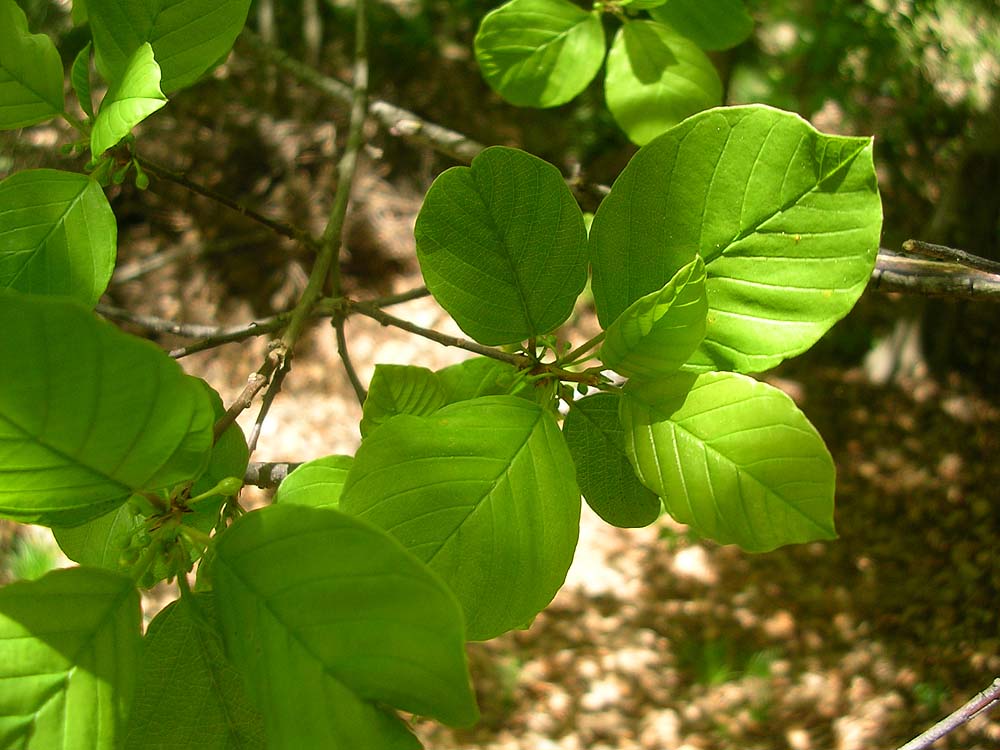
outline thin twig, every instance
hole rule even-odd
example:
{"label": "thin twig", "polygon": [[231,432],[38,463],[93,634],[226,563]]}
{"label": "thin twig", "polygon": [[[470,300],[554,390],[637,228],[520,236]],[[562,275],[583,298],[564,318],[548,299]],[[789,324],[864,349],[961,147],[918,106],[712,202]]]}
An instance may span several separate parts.
{"label": "thin twig", "polygon": [[[602,331],[590,339],[566,354],[561,360],[565,364],[572,364],[584,358],[583,355],[585,355],[602,342],[606,332]],[[590,359],[592,355],[585,358]]]}
{"label": "thin twig", "polygon": [[135,325],[151,333],[170,334],[184,338],[199,339],[218,335],[220,331],[219,327],[197,324],[183,323],[176,321],[138,313],[113,306],[104,304],[98,304],[95,309],[100,314],[106,318]]}
{"label": "thin twig", "polygon": [[316,240],[306,232],[288,223],[272,219],[214,190],[189,179],[186,175],[169,169],[144,157],[135,156],[136,161],[148,172],[154,176],[173,182],[189,190],[212,200],[235,211],[248,218],[269,228],[277,234],[300,242],[309,247],[314,248],[318,245]]}
{"label": "thin twig", "polygon": [[279,340],[271,343],[271,347],[265,360],[259,369],[248,378],[247,384],[239,395],[229,407],[223,417],[216,421],[213,430],[215,442],[235,420],[242,411],[249,408],[257,394],[267,386],[274,372],[284,366],[288,351],[283,342]]}
{"label": "thin twig", "polygon": [[399,304],[429,296],[430,293],[426,286],[421,286],[404,292],[373,299],[367,301],[378,307],[386,307]]}
{"label": "thin twig", "polygon": [[899,292],[941,297],[973,299],[983,301],[1000,301],[1000,274],[988,273],[970,265],[908,257],[883,248],[880,251],[867,289],[888,292]]}
{"label": "thin twig", "polygon": [[262,399],[262,403],[248,441],[249,455],[254,454],[263,424],[274,400],[281,388],[283,381],[290,369],[290,358],[286,357],[276,370]]}
{"label": "thin twig", "polygon": [[262,489],[269,489],[277,487],[288,475],[288,474],[302,464],[293,462],[253,462],[248,465],[244,477],[244,484],[256,486]]}
{"label": "thin twig", "polygon": [[941,245],[911,239],[903,242],[902,247],[904,252],[915,255],[952,262],[962,266],[995,275],[1000,275],[1000,262],[995,261],[977,256],[962,250]]}
{"label": "thin twig", "polygon": [[338,351],[342,364],[358,400],[359,404],[363,406],[367,397],[367,392],[351,360],[345,333],[345,321],[343,317],[336,317],[334,325],[336,336]]}
{"label": "thin twig", "polygon": [[988,688],[980,692],[972,699],[940,722],[902,746],[897,750],[922,750],[931,746],[934,742],[943,737],[981,713],[1000,705],[1000,677],[997,677]]}

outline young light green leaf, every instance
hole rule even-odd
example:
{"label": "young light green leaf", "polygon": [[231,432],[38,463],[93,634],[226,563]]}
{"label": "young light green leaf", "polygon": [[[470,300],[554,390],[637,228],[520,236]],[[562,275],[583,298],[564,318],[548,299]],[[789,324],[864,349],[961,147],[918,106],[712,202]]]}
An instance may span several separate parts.
{"label": "young light green leaf", "polygon": [[722,85],[714,66],[698,46],[669,27],[652,21],[629,21],[620,28],[609,52],[605,85],[605,96],[608,108],[617,122],[633,142],[643,145],[690,115],[721,103]]}
{"label": "young light green leaf", "polygon": [[798,116],[759,105],[714,110],[694,116],[640,150],[619,177],[598,210],[591,233],[594,300],[601,323],[608,326],[635,300],[658,289],[698,253],[706,261],[709,310],[706,337],[689,364],[696,368],[757,372],[806,350],[851,309],[868,283],[880,242],[881,210],[870,139],[822,135]]}
{"label": "young light green leaf", "polygon": [[126,335],[72,301],[30,296],[8,291],[0,294],[0,356],[18,375],[0,380],[0,514],[16,520],[54,525],[75,525],[110,512],[134,493],[159,491],[198,477],[207,465],[212,445],[213,412],[200,381],[184,374],[178,364],[151,343]]}
{"label": "young light green leaf", "polygon": [[379,426],[397,414],[413,414],[419,416],[430,414],[445,404],[444,393],[435,373],[426,368],[413,366],[377,364],[364,405],[360,429],[362,436],[366,438]]}
{"label": "young light green leaf", "polygon": [[54,44],[46,34],[29,34],[26,16],[14,0],[0,0],[0,130],[16,129],[42,122],[62,113],[64,105],[62,61]]}
{"label": "young light green leaf", "polygon": [[636,528],[646,526],[656,520],[661,510],[660,498],[640,483],[625,452],[624,434],[619,417],[620,393],[598,393],[573,402],[564,422],[563,433],[576,467],[576,475],[584,497],[592,510],[608,523],[621,528]]}
{"label": "young light green leaf", "polygon": [[382,530],[334,510],[279,504],[244,515],[219,537],[212,571],[217,611],[228,655],[244,678],[253,701],[263,714],[269,747],[309,747],[351,750],[358,748],[420,748],[419,744],[395,716],[380,706],[388,705],[462,726],[473,723],[478,715],[467,672],[461,611],[454,597],[438,578]]}
{"label": "young light green leaf", "polygon": [[822,438],[786,394],[771,386],[736,373],[706,373],[699,376],[685,373],[654,381],[631,381],[624,389],[621,411],[626,450],[640,480],[661,497],[667,510],[676,520],[689,525],[698,533],[723,544],[734,543],[749,551],[763,552],[788,544],[835,538],[833,519],[835,467]]}
{"label": "young light green leaf", "polygon": [[574,554],[579,528],[580,500],[572,460],[553,417],[537,404],[512,396],[492,396],[450,404],[429,417],[399,416],[383,426],[360,446],[341,498],[341,509],[383,527],[446,581],[464,607],[468,640],[486,640],[521,625],[547,606],[562,584]]}
{"label": "young light green leaf", "polygon": [[551,107],[565,103],[583,91],[596,74],[604,60],[605,46],[604,32],[599,13],[586,11],[566,0],[511,0],[488,14],[483,20],[475,38],[475,54],[484,78],[488,84],[508,101],[518,106]]}
{"label": "young light green leaf", "polygon": [[80,26],[88,22],[88,15],[87,11],[86,0],[72,0],[71,18],[74,26]]}
{"label": "young light green leaf", "polygon": [[92,43],[88,42],[77,55],[71,69],[71,82],[80,106],[90,119],[94,119],[95,115],[92,99],[90,72],[90,62],[92,47]]}
{"label": "young light green leaf", "polygon": [[628,377],[654,377],[675,372],[689,359],[704,338],[708,303],[705,287],[706,274],[704,264],[699,256],[681,268],[663,288],[636,301],[608,328],[599,356],[606,366]]}
{"label": "young light green leaf", "polygon": [[141,668],[137,677],[136,698],[129,715],[128,729],[124,744],[125,750],[145,750],[149,748],[196,748],[200,750],[263,749],[266,744],[261,716],[251,707],[241,678],[235,667],[226,660],[214,610],[214,597],[210,594],[197,594],[173,602],[160,612],[150,624],[145,637]]}
{"label": "young light green leaf", "polygon": [[695,41],[703,50],[720,50],[734,47],[749,37],[753,29],[753,20],[742,0],[714,0],[710,3],[699,0],[669,0],[665,3],[660,3],[649,13],[655,20],[671,26],[685,36]]}
{"label": "young light green leaf", "polygon": [[145,42],[136,51],[130,59],[117,85],[110,90],[103,100],[91,134],[91,151],[95,159],[130,133],[133,128],[151,114],[163,107],[167,100],[160,89],[160,68],[153,56],[153,48]]}
{"label": "young light green leaf", "polygon": [[69,527],[53,527],[53,534],[60,548],[69,559],[83,565],[126,573],[130,566],[121,558],[133,536],[143,524],[143,519],[134,513],[127,503],[105,514],[80,525]]}
{"label": "young light green leaf", "polygon": [[82,750],[116,750],[123,736],[126,711],[133,692],[140,646],[140,611],[138,591],[129,579],[109,572],[84,568],[56,570],[35,581],[15,583],[0,589],[0,746],[7,748],[78,748]]}
{"label": "young light green leaf", "polygon": [[430,187],[416,221],[415,234],[418,258],[428,289],[468,335],[485,345],[511,344],[553,330],[568,318],[587,278],[586,232],[581,212],[558,170],[543,160],[516,149],[492,146],[478,155],[469,167],[454,167],[441,174]]}
{"label": "young light green leaf", "polygon": [[523,379],[519,370],[511,365],[495,359],[484,357],[475,357],[439,370],[435,373],[441,385],[447,404],[489,395],[516,395],[530,397],[531,388]]}
{"label": "young light green leaf", "polygon": [[289,474],[279,486],[274,498],[274,503],[305,505],[315,507],[325,507],[337,509],[348,472],[353,462],[353,457],[344,455],[331,455],[302,464]]}
{"label": "young light green leaf", "polygon": [[167,94],[195,83],[202,75],[228,54],[245,23],[251,0],[130,0],[127,4],[116,0],[87,0],[88,12],[95,45],[97,69],[113,85],[120,81],[126,70],[130,59],[142,44],[149,42],[162,71],[161,90]]}
{"label": "young light green leaf", "polygon": [[0,236],[5,237],[0,252],[0,287],[16,289],[30,294],[69,296],[90,307],[94,306],[106,288],[112,274],[116,257],[117,225],[114,214],[99,184],[85,175],[48,169],[20,171],[0,182]]}

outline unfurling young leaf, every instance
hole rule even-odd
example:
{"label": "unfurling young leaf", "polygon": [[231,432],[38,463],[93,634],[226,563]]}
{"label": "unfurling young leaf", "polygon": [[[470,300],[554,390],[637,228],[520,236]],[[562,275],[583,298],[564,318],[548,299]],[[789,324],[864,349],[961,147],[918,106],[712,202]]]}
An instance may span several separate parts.
{"label": "unfurling young leaf", "polygon": [[492,146],[478,155],[469,167],[454,167],[439,175],[428,191],[416,222],[415,233],[418,259],[429,290],[466,333],[480,343],[492,345],[510,344],[551,332],[568,318],[587,278],[586,233],[582,213],[558,170],[543,160],[516,149]]}
{"label": "unfurling young leaf", "polygon": [[71,83],[80,105],[89,118],[94,119],[95,115],[92,99],[90,75],[90,61],[92,49],[92,43],[88,42],[77,55],[71,69]]}
{"label": "unfurling young leaf", "polygon": [[511,0],[488,14],[483,20],[475,38],[475,54],[485,81],[508,101],[518,106],[551,107],[565,103],[583,91],[599,70],[605,56],[605,38],[599,12],[586,11],[567,0]]}
{"label": "unfurling young leaf", "polygon": [[103,100],[91,134],[91,151],[95,159],[130,133],[133,128],[151,114],[163,107],[167,100],[160,89],[160,67],[154,59],[152,47],[147,43],[140,46],[129,60],[118,84],[111,89]]}
{"label": "unfurling young leaf", "polygon": [[26,16],[14,0],[0,0],[0,130],[16,129],[45,121],[62,113],[64,105],[62,61],[54,44],[47,35],[29,33]]}

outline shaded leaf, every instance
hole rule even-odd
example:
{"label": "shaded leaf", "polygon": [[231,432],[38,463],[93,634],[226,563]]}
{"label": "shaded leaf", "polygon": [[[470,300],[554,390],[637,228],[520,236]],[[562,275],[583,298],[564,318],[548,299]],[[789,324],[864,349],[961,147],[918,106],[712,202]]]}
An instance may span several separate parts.
{"label": "shaded leaf", "polygon": [[128,135],[134,127],[151,114],[163,107],[167,100],[160,90],[160,69],[153,57],[152,47],[147,43],[140,46],[129,61],[117,86],[111,89],[103,100],[91,134],[91,151],[95,159]]}
{"label": "shaded leaf", "polygon": [[212,443],[213,412],[200,381],[184,374],[178,364],[150,342],[131,337],[95,317],[90,311],[70,301],[21,295],[10,291],[0,294],[0,359],[16,364],[18,377],[0,380],[0,514],[16,520],[54,525],[75,525],[110,512],[134,493],[158,491],[197,478],[208,464]]}
{"label": "shaded leaf", "polygon": [[596,74],[604,60],[605,40],[599,13],[586,11],[566,0],[511,0],[485,16],[475,38],[475,52],[484,80],[509,102],[519,106],[550,107],[565,103],[583,91]]}
{"label": "shaded leaf", "polygon": [[648,525],[657,519],[661,510],[660,498],[639,482],[625,452],[624,434],[619,417],[620,395],[615,393],[599,393],[573,402],[564,422],[563,433],[576,467],[576,476],[584,497],[593,511],[609,524],[624,528],[636,528]]}
{"label": "shaded leaf", "polygon": [[666,509],[676,520],[689,525],[699,534],[724,544],[735,543],[748,551],[763,552],[787,544],[835,538],[833,519],[835,472],[833,461],[821,437],[787,395],[773,387],[736,373],[708,373],[698,376],[687,374],[648,382],[632,381],[625,387],[620,410],[627,452],[641,481],[662,498]]}
{"label": "shaded leaf", "polygon": [[672,279],[660,290],[637,300],[608,328],[599,356],[606,366],[628,377],[653,377],[672,373],[678,370],[696,350],[704,337],[708,304],[705,288],[705,268],[700,256],[678,271]]}
{"label": "shaded leaf", "polygon": [[88,42],[77,55],[71,69],[71,82],[79,103],[84,112],[93,120],[95,116],[92,99],[90,75],[90,62],[92,47],[92,43]]}
{"label": "shaded leaf", "polygon": [[377,364],[363,408],[363,417],[360,424],[360,430],[363,437],[367,437],[377,427],[398,414],[428,415],[445,404],[445,398],[434,372],[426,368],[413,366]]}
{"label": "shaded leaf", "polygon": [[722,85],[714,66],[697,45],[667,26],[651,21],[629,21],[620,28],[609,52],[605,85],[605,96],[608,107],[616,121],[635,144],[645,144],[692,114],[721,103]]}
{"label": "shaded leaf", "polygon": [[383,527],[443,578],[456,594],[465,612],[467,637],[471,640],[485,640],[522,625],[546,606],[561,586],[574,554],[579,528],[580,499],[571,458],[553,416],[533,402],[511,396],[491,396],[450,404],[429,417],[399,416],[383,426],[360,446],[341,497],[341,509]]}
{"label": "shaded leaf", "polygon": [[381,530],[337,511],[293,505],[276,505],[244,515],[219,537],[212,573],[218,615],[228,655],[244,678],[251,697],[263,714],[269,747],[317,747],[348,750],[360,748],[420,748],[419,743],[382,703],[463,726],[473,723],[478,714],[470,686],[464,652],[462,617],[457,602],[441,581]]}
{"label": "shaded leaf", "polygon": [[64,105],[62,61],[54,44],[46,34],[29,34],[26,16],[14,0],[0,0],[0,130],[16,129],[42,122],[62,113]]}
{"label": "shaded leaf", "polygon": [[586,235],[582,214],[557,168],[516,148],[490,147],[477,156],[470,167],[454,167],[439,175],[428,191],[416,221],[415,234],[418,258],[428,289],[468,335],[485,345],[511,344],[553,330],[568,318],[587,278]]}
{"label": "shaded leaf", "polygon": [[709,312],[705,339],[689,364],[698,368],[752,372],[766,369],[807,349],[852,308],[869,281],[879,244],[882,217],[870,139],[822,135],[796,115],[758,105],[718,109],[696,115],[641,149],[623,171],[598,210],[591,232],[594,301],[602,325],[609,326],[632,302],[658,289],[699,253],[706,264]]}
{"label": "shaded leaf", "polygon": [[749,37],[753,30],[753,20],[742,0],[714,0],[710,3],[699,0],[668,0],[651,11],[650,15],[656,20],[671,26],[685,36],[695,41],[704,50],[721,50],[734,47]]}
{"label": "shaded leaf", "polygon": [[344,455],[332,455],[304,463],[291,472],[279,486],[274,497],[274,503],[294,504],[337,509],[348,472],[353,462],[353,457]]}
{"label": "shaded leaf", "polygon": [[71,748],[82,750],[115,750],[124,734],[125,715],[134,687],[140,647],[140,609],[138,592],[130,579],[106,571],[84,568],[56,570],[35,581],[15,583],[0,589],[0,747],[24,750],[31,748]]}
{"label": "shaded leaf", "polygon": [[33,294],[69,296],[92,308],[106,288],[114,268],[117,246],[117,226],[114,214],[99,184],[85,175],[48,169],[20,171],[0,182],[0,236],[4,237],[0,251],[0,286]]}

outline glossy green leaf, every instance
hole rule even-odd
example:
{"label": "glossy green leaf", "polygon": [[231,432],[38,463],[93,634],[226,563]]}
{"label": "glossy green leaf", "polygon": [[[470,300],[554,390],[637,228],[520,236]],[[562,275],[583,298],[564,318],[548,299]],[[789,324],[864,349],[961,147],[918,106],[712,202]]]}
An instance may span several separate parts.
{"label": "glossy green leaf", "polygon": [[576,467],[576,476],[583,495],[591,509],[609,524],[623,528],[636,528],[648,525],[657,519],[661,510],[660,498],[639,481],[625,452],[624,434],[619,417],[620,393],[598,393],[573,402],[564,422],[563,433]]}
{"label": "glossy green leaf", "polygon": [[0,182],[0,286],[33,294],[69,296],[89,306],[94,306],[106,288],[114,268],[117,240],[117,223],[100,184],[84,175],[47,169],[19,171]]}
{"label": "glossy green leaf", "polygon": [[74,302],[4,292],[0,296],[0,359],[16,364],[18,376],[0,380],[0,514],[16,520],[54,525],[74,525],[108,513],[136,492],[161,490],[198,477],[208,463],[212,444],[213,412],[200,382],[184,374],[178,364],[151,343],[124,334]]}
{"label": "glossy green leaf", "polygon": [[428,289],[466,333],[481,343],[492,345],[512,343],[552,331],[568,318],[587,278],[586,232],[581,212],[558,170],[543,160],[516,149],[492,146],[478,155],[469,167],[454,167],[439,175],[428,191],[416,222],[415,233],[418,258]]}
{"label": "glossy green leaf", "polygon": [[467,672],[460,607],[445,585],[384,532],[364,522],[333,510],[291,505],[275,505],[245,515],[219,537],[213,569],[217,611],[228,655],[245,679],[251,698],[264,717],[269,747],[308,747],[353,750],[360,748],[420,748],[419,743],[383,704],[436,718],[448,724],[470,725],[478,716]]}
{"label": "glossy green leaf", "polygon": [[667,26],[653,21],[629,21],[620,28],[609,52],[605,85],[605,96],[608,108],[619,125],[636,144],[645,144],[692,114],[721,103],[722,85],[713,64],[696,44]]}
{"label": "glossy green leaf", "polygon": [[341,498],[341,509],[383,527],[442,577],[455,592],[465,612],[467,638],[483,641],[522,625],[545,607],[561,586],[574,554],[579,528],[580,500],[572,461],[553,416],[533,402],[511,396],[492,396],[450,404],[429,417],[400,416],[384,425],[360,446]]}
{"label": "glossy green leaf", "polygon": [[445,404],[445,397],[441,386],[434,372],[426,368],[413,366],[377,364],[363,408],[363,417],[360,424],[360,430],[363,437],[367,437],[379,426],[394,416],[401,414],[411,414],[419,416],[430,414]]}
{"label": "glossy green leaf", "polygon": [[868,283],[880,242],[881,210],[870,139],[822,135],[798,116],[759,105],[719,109],[696,115],[641,149],[622,173],[598,210],[591,233],[594,301],[602,324],[608,326],[634,301],[658,289],[699,252],[706,264],[709,311],[706,338],[689,363],[696,368],[757,372],[806,350],[851,309]]}
{"label": "glossy green leaf", "polygon": [[279,486],[274,498],[274,503],[305,505],[315,507],[338,508],[339,502],[348,472],[353,462],[353,457],[344,455],[332,455],[304,463],[291,472]]}
{"label": "glossy green leaf", "polygon": [[[144,519],[125,504],[93,520],[71,527],[53,527],[53,534],[61,549],[68,558],[80,564],[126,572],[130,571],[131,563],[121,557],[131,541],[136,530],[143,525]],[[232,424],[212,446],[209,463],[205,471],[188,492],[190,496],[197,496],[212,489],[222,479],[229,476],[243,476],[249,459],[249,452],[244,435],[238,424]],[[184,519],[185,524],[207,533],[215,526],[224,497],[203,499]],[[226,411],[219,395],[204,381],[198,381],[211,401],[215,421]],[[174,572],[165,565],[156,564],[154,571],[158,578],[163,579]]]}
{"label": "glossy green leaf", "polygon": [[699,376],[687,373],[654,381],[631,381],[624,389],[621,413],[626,450],[641,481],[662,498],[665,508],[675,519],[692,527],[697,533],[724,544],[735,543],[748,551],[763,552],[783,545],[836,537],[833,521],[835,472],[833,461],[821,437],[788,396],[776,388],[736,373],[706,373]]}
{"label": "glossy green leaf", "polygon": [[140,646],[140,611],[138,591],[129,579],[106,571],[82,568],[52,571],[37,581],[15,583],[0,589],[0,746],[14,750],[53,748],[73,748],[77,750],[116,750],[124,734],[125,713],[133,692]]}
{"label": "glossy green leaf", "polygon": [[161,90],[167,94],[194,83],[230,51],[245,23],[251,0],[87,0],[89,19],[94,38],[97,67],[104,78],[114,84],[120,81],[126,70],[130,59],[142,44],[149,42],[162,71]]}
{"label": "glossy green leaf", "polygon": [[636,301],[609,326],[599,356],[607,367],[629,377],[653,377],[675,372],[686,362],[702,342],[705,334],[708,303],[705,286],[706,274],[704,264],[699,256],[679,270],[663,288]]}
{"label": "glossy green leaf", "polygon": [[248,750],[266,747],[261,716],[251,707],[240,674],[226,658],[214,611],[214,597],[209,594],[197,594],[173,602],[160,612],[149,625],[145,638],[134,703],[130,712],[124,750],[146,750],[150,748],[197,748],[201,750]]}
{"label": "glossy green leaf", "polygon": [[708,3],[701,0],[668,0],[651,11],[651,16],[656,20],[671,26],[685,36],[693,40],[702,48],[708,50],[720,50],[734,47],[749,37],[753,29],[753,21],[742,0],[714,0]]}
{"label": "glossy green leaf", "polygon": [[446,404],[489,395],[508,395],[530,396],[530,385],[525,382],[521,372],[513,366],[495,359],[484,357],[475,357],[437,371],[436,375],[442,387]]}
{"label": "glossy green leaf", "polygon": [[26,16],[14,0],[0,0],[0,130],[16,129],[45,121],[62,113],[64,105],[62,61],[54,44],[46,34],[29,34]]}
{"label": "glossy green leaf", "polygon": [[519,106],[550,107],[565,103],[583,91],[596,74],[604,60],[605,40],[599,13],[586,11],[567,0],[511,0],[488,14],[483,20],[475,38],[475,53],[484,79],[509,102]]}
{"label": "glossy green leaf", "polygon": [[129,61],[118,84],[110,90],[103,100],[91,134],[91,148],[93,156],[97,158],[131,132],[134,127],[151,114],[163,107],[167,100],[160,89],[160,67],[154,59],[152,46],[146,43],[139,47]]}
{"label": "glossy green leaf", "polygon": [[89,118],[93,119],[95,115],[93,107],[90,74],[90,61],[92,49],[92,43],[88,42],[77,55],[71,69],[71,83],[80,105]]}

